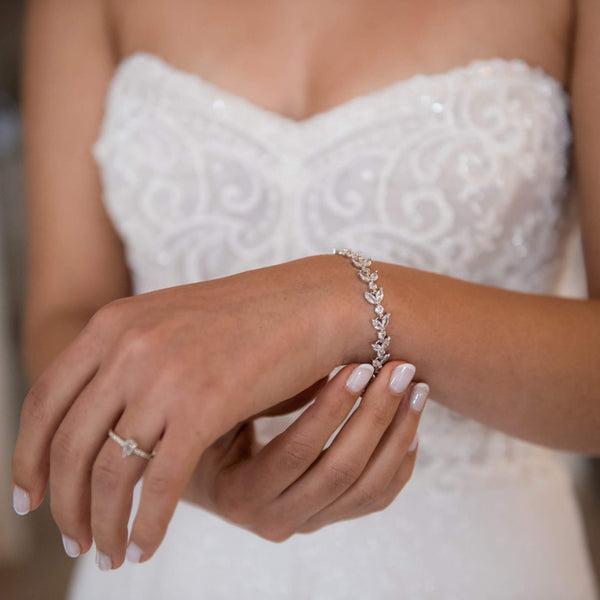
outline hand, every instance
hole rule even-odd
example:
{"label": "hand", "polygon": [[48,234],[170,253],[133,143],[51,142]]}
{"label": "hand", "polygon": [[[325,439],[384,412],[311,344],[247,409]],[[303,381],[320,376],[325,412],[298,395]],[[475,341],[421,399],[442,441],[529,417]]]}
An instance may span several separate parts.
{"label": "hand", "polygon": [[[345,382],[359,365],[347,365],[319,391],[314,402],[283,432],[262,448],[256,443],[252,421],[240,424],[205,451],[184,495],[184,499],[199,505],[236,524],[272,541],[281,542],[295,533],[308,533],[335,522],[359,517],[386,508],[395,498],[410,478],[415,464],[417,443],[416,430],[428,391],[426,384],[409,385],[415,368],[411,365],[395,361],[386,364],[364,393],[360,403],[327,449],[322,449],[350,412],[361,392],[348,390]],[[398,394],[389,388],[395,367],[400,367],[400,382],[407,390]],[[412,391],[416,402],[408,402]]]}
{"label": "hand", "polygon": [[[159,545],[176,506],[203,451],[223,434],[241,421],[301,392],[342,363],[338,344],[344,344],[331,282],[340,264],[334,257],[316,256],[211,281],[170,288],[112,302],[95,314],[76,340],[60,354],[34,384],[25,400],[13,463],[16,503],[22,513],[41,504],[48,480],[53,515],[62,533],[69,539],[73,553],[87,551],[94,539],[104,568],[116,567],[124,561],[133,487],[143,473],[144,479],[140,505],[130,538],[148,559]],[[149,462],[135,455],[123,459],[119,445],[106,436],[111,427],[123,438],[132,438],[147,452],[156,447],[157,455]]]}

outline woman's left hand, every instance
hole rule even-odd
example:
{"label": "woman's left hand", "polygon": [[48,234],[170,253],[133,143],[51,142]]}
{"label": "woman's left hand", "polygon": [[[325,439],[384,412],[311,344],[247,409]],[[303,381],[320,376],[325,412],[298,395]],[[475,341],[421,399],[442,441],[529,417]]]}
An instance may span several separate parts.
{"label": "woman's left hand", "polygon": [[[348,391],[345,382],[358,365],[347,365],[328,382],[322,380],[292,400],[305,403],[316,396],[315,400],[287,429],[263,447],[255,439],[253,421],[247,421],[235,427],[205,451],[183,497],[270,541],[281,542],[296,533],[309,533],[335,522],[359,517],[386,508],[397,496],[411,477],[415,463],[417,444],[416,432],[428,388],[422,383],[409,385],[403,393],[395,393],[389,386],[395,369],[404,363],[396,361],[386,364],[364,393],[360,403],[327,449],[323,450],[326,443],[347,417],[359,395]],[[406,364],[405,370],[410,372],[411,366]],[[298,402],[291,402],[296,409]]]}

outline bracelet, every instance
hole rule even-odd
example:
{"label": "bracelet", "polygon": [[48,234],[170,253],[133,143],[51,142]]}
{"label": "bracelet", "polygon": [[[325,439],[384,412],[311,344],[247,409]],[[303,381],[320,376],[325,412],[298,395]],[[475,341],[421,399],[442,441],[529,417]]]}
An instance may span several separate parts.
{"label": "bracelet", "polygon": [[387,335],[386,328],[389,323],[390,313],[386,313],[384,307],[381,305],[384,295],[382,288],[378,288],[375,282],[378,278],[377,271],[371,272],[369,268],[371,264],[371,259],[365,259],[360,253],[347,249],[339,249],[333,248],[333,254],[338,254],[349,258],[358,270],[358,275],[362,281],[368,284],[368,291],[365,291],[364,297],[370,304],[374,305],[374,310],[377,316],[372,319],[372,324],[377,333],[377,340],[370,345],[377,353],[376,357],[371,361],[374,368],[372,380],[391,356],[387,351],[391,338]]}

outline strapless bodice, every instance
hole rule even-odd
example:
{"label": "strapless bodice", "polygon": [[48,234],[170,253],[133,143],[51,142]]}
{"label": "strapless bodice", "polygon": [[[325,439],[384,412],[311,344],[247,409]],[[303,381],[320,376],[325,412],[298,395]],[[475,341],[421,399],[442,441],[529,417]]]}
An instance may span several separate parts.
{"label": "strapless bodice", "polygon": [[526,291],[546,292],[552,278],[562,222],[566,156],[570,135],[567,112],[568,98],[556,80],[519,60],[486,59],[436,75],[417,75],[298,122],[266,110],[195,75],[180,71],[152,54],[136,53],[121,62],[112,84],[101,134],[93,149],[104,175],[106,207],[126,244],[136,292],[212,278],[330,250],[332,246],[357,247],[374,258],[471,280]]}

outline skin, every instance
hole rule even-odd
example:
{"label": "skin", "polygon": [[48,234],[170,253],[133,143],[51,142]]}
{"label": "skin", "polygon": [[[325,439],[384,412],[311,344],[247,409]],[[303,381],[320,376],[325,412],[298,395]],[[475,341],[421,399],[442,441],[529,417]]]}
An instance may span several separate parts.
{"label": "skin", "polygon": [[[392,367],[407,359],[416,365],[437,401],[490,426],[537,443],[589,454],[600,454],[597,357],[600,353],[600,183],[596,165],[600,150],[600,123],[594,101],[600,94],[599,5],[594,1],[417,2],[342,2],[253,3],[251,10],[240,2],[171,2],[120,2],[37,0],[30,4],[24,78],[29,229],[29,266],[23,352],[34,384],[26,400],[14,460],[14,483],[30,493],[32,508],[40,504],[49,477],[53,512],[61,531],[88,550],[92,536],[115,568],[124,560],[130,490],[144,471],[143,497],[130,537],[148,559],[158,547],[177,501],[185,490],[200,503],[268,539],[278,540],[383,506],[409,479],[414,455],[406,452],[418,420],[387,387]],[[572,94],[576,179],[579,186],[589,299],[567,300],[505,291],[386,263],[374,263],[386,290],[385,307],[390,313],[391,363],[363,395],[364,408],[335,450],[321,454],[323,438],[350,402],[339,379],[333,379],[282,444],[255,450],[247,420],[289,398],[301,398],[336,365],[368,362],[373,333],[363,297],[364,287],[341,256],[316,256],[226,278],[118,300],[131,292],[121,244],[102,207],[100,181],[88,149],[97,136],[106,91],[117,61],[137,48],[157,53],[179,68],[198,73],[272,111],[298,121],[414,73],[440,72],[475,58],[519,56],[561,80]],[[244,483],[261,473],[288,476],[278,465],[292,457],[298,476],[287,497],[281,477],[261,497],[260,505],[248,506]],[[105,435],[114,422],[147,449],[163,437],[151,464],[120,457],[120,448]],[[213,325],[211,310],[220,316],[218,349],[202,350],[200,342]],[[266,340],[260,333],[265,314],[275,315],[279,335]],[[328,419],[313,418],[320,400],[337,415]],[[222,378],[223,365],[234,366],[235,378]],[[310,438],[298,461],[296,440]],[[263,516],[269,512],[279,515],[270,530]],[[309,513],[301,513],[297,505],[311,497]],[[373,461],[356,461],[366,447]],[[94,405],[93,424],[84,408]],[[377,461],[396,445],[391,459]],[[339,494],[331,501],[331,481]],[[296,316],[291,323],[283,304]],[[258,303],[256,289],[266,292]]]}

